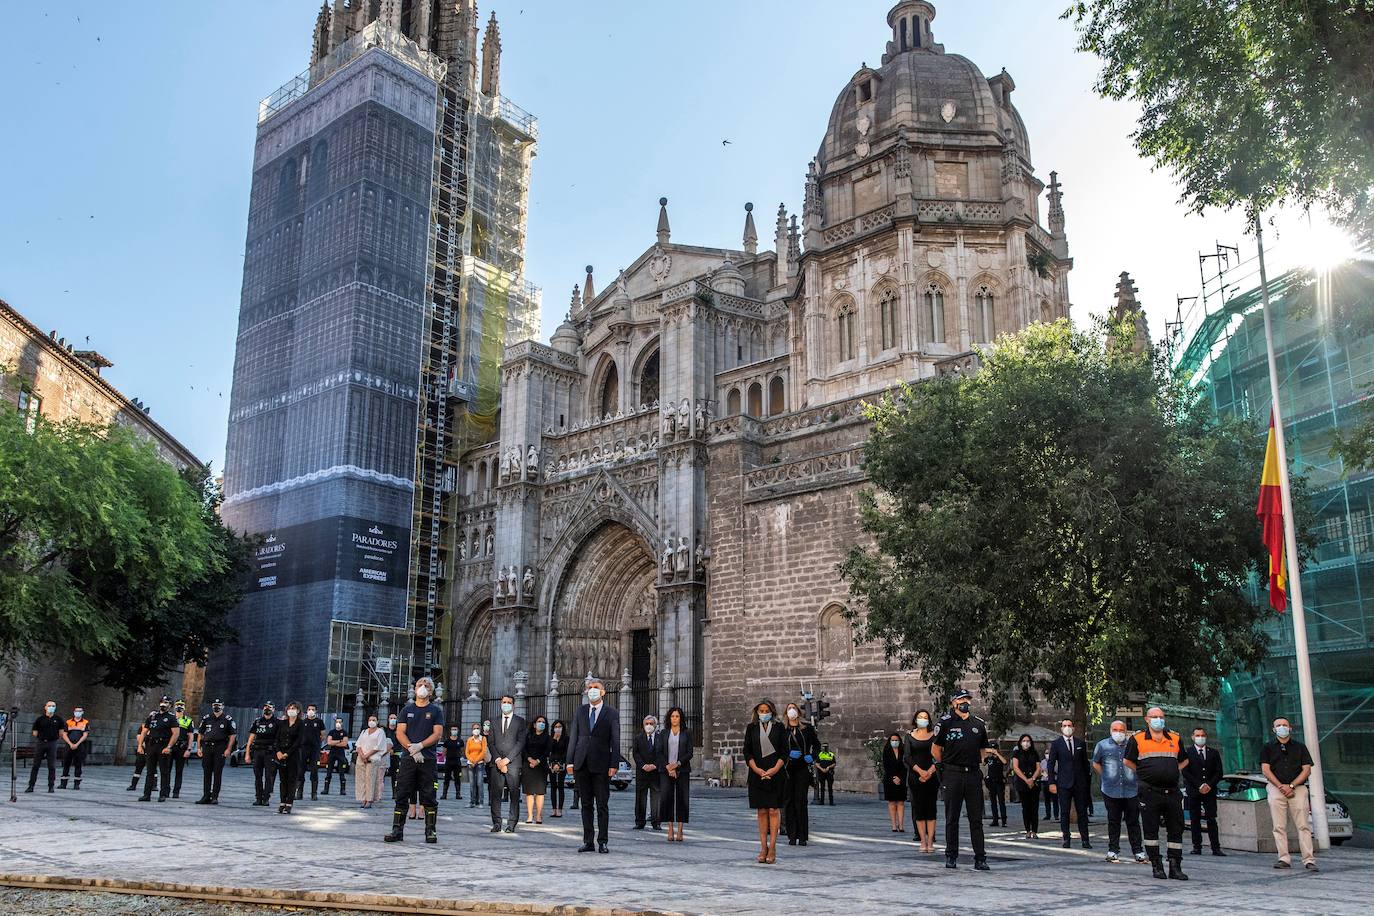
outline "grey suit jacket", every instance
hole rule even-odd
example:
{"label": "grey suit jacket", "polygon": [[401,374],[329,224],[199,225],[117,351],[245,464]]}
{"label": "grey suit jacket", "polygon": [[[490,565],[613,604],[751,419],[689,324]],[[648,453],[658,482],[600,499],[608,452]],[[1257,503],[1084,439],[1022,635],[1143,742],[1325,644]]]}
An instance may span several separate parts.
{"label": "grey suit jacket", "polygon": [[501,728],[503,717],[499,714],[492,718],[492,728],[488,743],[493,760],[500,758],[509,758],[508,768],[519,769],[522,765],[527,733],[527,725],[525,719],[518,715],[512,714],[509,727],[503,735]]}

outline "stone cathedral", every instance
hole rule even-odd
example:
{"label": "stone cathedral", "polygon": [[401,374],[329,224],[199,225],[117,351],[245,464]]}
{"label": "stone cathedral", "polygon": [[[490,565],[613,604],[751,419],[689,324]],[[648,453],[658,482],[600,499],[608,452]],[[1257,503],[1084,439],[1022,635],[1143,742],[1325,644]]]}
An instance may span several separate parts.
{"label": "stone cathedral", "polygon": [[771,224],[772,250],[761,249],[754,208],[745,204],[740,247],[706,247],[673,240],[666,200],[660,200],[656,239],[608,283],[596,283],[589,268],[549,346],[527,340],[506,349],[498,437],[462,455],[450,622],[449,696],[494,697],[517,686],[531,697],[578,690],[589,672],[604,679],[629,717],[682,704],[705,757],[738,751],[751,706],[762,696],[784,704],[806,684],[832,703],[820,736],[840,753],[840,783],[865,788],[872,782],[861,741],[904,720],[926,696],[918,675],[886,664],[880,646],[856,645],[842,612],[849,595],[835,568],[849,547],[862,540],[857,496],[867,483],[860,456],[869,431],[862,407],[896,384],[977,369],[979,349],[1031,322],[1068,316],[1068,252],[1059,185],[1052,171],[1048,191],[1034,171],[1027,130],[1013,102],[1015,82],[1005,70],[991,76],[934,40],[932,2],[902,0],[886,16],[890,34],[879,67],[861,66],[839,93],[806,179],[800,215],[780,206]]}

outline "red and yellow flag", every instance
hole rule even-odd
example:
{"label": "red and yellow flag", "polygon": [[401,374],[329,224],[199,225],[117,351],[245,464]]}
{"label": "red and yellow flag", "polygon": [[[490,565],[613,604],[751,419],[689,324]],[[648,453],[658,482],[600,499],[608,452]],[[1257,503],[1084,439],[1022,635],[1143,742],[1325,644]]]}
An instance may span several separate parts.
{"label": "red and yellow flag", "polygon": [[1257,513],[1262,525],[1262,539],[1269,558],[1269,595],[1271,607],[1282,613],[1285,609],[1287,601],[1286,594],[1285,535],[1281,488],[1281,481],[1275,431],[1273,418],[1271,414]]}

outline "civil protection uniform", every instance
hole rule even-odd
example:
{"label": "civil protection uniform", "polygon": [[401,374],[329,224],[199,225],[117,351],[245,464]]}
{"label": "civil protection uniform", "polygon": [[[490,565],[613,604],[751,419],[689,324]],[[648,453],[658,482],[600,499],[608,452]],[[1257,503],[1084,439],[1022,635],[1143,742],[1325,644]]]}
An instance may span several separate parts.
{"label": "civil protection uniform", "polygon": [[73,767],[75,771],[72,789],[79,790],[82,778],[83,768],[90,746],[89,738],[83,742],[79,740],[88,735],[90,725],[89,720],[84,717],[79,720],[72,718],[67,719],[65,728],[68,742],[76,746],[74,750],[69,750],[64,763],[61,779],[61,788],[67,788],[69,773]]}
{"label": "civil protection uniform", "polygon": [[1124,759],[1135,763],[1137,778],[1137,802],[1140,810],[1144,845],[1156,877],[1165,878],[1159,846],[1159,828],[1162,820],[1165,826],[1170,876],[1186,880],[1181,868],[1183,824],[1182,797],[1179,787],[1180,763],[1187,759],[1177,733],[1165,729],[1158,739],[1152,736],[1149,730],[1139,731],[1128,739]]}

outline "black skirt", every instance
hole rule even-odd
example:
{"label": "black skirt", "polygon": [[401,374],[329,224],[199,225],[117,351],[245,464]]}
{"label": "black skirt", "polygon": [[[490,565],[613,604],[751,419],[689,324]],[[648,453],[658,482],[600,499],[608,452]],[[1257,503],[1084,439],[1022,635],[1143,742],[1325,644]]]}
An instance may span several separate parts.
{"label": "black skirt", "polygon": [[921,783],[915,773],[909,783],[912,809],[912,817],[914,821],[932,821],[937,819],[937,805],[939,794],[939,781],[936,775]]}
{"label": "black skirt", "polygon": [[549,774],[547,768],[542,765],[538,767],[523,767],[521,773],[521,782],[523,794],[541,796],[547,794]]}
{"label": "black skirt", "polygon": [[[748,776],[748,788],[749,804],[751,809],[779,809],[783,806],[786,790],[786,769],[781,769],[769,779],[765,780],[750,768]],[[754,762],[761,769],[767,771],[777,764],[780,758],[780,754],[774,753]]]}

